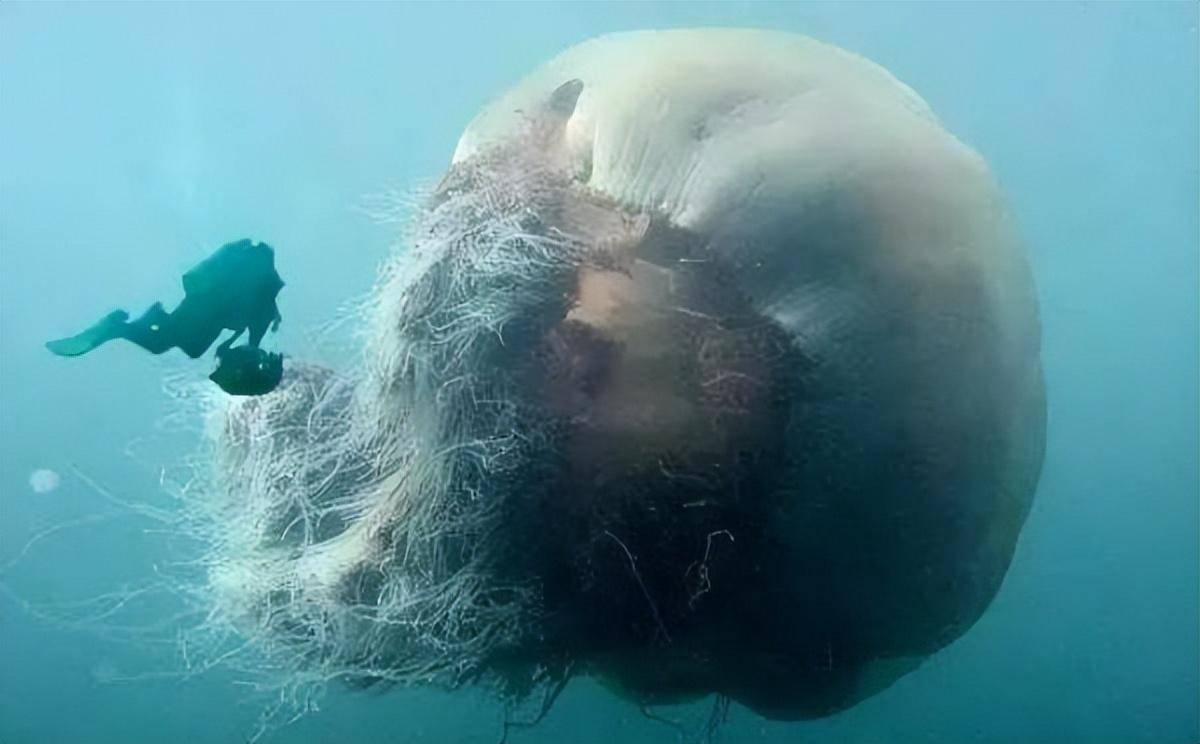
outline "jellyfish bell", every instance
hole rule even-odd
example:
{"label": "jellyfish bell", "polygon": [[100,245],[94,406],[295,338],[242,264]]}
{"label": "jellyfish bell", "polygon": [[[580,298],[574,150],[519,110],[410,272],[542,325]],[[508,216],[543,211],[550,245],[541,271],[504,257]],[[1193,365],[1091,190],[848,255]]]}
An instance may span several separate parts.
{"label": "jellyfish bell", "polygon": [[486,678],[516,696],[547,682],[587,673],[642,704],[672,702],[718,692],[777,720],[827,716],[879,691],[970,628],[996,594],[1038,480],[1045,432],[1036,301],[1026,262],[995,184],[981,158],[947,132],[920,98],[880,66],[805,37],[765,31],[707,29],[617,34],[582,43],[547,63],[481,113],[462,136],[451,164],[380,282],[363,368],[348,382],[317,369],[286,377],[272,395],[231,403],[218,442],[223,498],[203,519],[238,536],[214,541],[211,602],[293,674],[453,686]]}

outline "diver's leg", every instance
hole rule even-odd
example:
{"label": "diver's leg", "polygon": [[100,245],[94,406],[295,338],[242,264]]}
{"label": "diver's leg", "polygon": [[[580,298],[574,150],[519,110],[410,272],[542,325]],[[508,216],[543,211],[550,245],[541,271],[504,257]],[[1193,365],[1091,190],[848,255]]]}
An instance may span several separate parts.
{"label": "diver's leg", "polygon": [[197,358],[203,355],[224,331],[219,315],[221,307],[216,307],[210,298],[198,298],[191,296],[186,296],[179,306],[171,313],[174,342],[181,350],[191,358]]}
{"label": "diver's leg", "polygon": [[45,344],[48,349],[57,355],[71,357],[84,354],[112,339],[122,337],[129,314],[123,310],[116,310],[103,318],[97,323],[80,333],[70,337],[50,341]]}
{"label": "diver's leg", "polygon": [[219,359],[246,330],[247,329],[243,328],[238,330],[225,341],[219,345],[216,351],[216,355]]}
{"label": "diver's leg", "polygon": [[217,327],[194,329],[185,337],[181,339],[178,345],[189,357],[195,359],[203,355],[216,340],[224,329]]}
{"label": "diver's leg", "polygon": [[266,322],[259,322],[257,321],[249,326],[250,335],[248,340],[249,346],[256,348],[258,347],[270,324],[270,319]]}
{"label": "diver's leg", "polygon": [[164,352],[176,346],[174,329],[171,315],[165,311],[161,303],[155,303],[136,320],[125,324],[121,330],[120,337],[129,341],[156,355]]}

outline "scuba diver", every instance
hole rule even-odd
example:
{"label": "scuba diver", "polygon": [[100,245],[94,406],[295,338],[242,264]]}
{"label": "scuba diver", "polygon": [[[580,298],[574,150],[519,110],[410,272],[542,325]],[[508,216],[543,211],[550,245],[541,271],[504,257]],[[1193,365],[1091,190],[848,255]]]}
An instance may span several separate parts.
{"label": "scuba diver", "polygon": [[[258,345],[268,329],[277,331],[281,318],[275,299],[284,285],[274,266],[274,251],[269,245],[245,239],[227,244],[182,276],[185,298],[169,313],[157,302],[133,322],[124,310],[114,311],[79,334],[45,343],[47,348],[57,355],[69,357],[80,356],[113,339],[125,339],[157,355],[177,347],[193,359],[203,355],[225,329],[235,332],[217,347],[218,368],[209,377],[228,393],[236,395],[258,395],[274,390],[282,376],[282,355],[261,350]],[[233,348],[232,344],[248,331],[248,345]]]}

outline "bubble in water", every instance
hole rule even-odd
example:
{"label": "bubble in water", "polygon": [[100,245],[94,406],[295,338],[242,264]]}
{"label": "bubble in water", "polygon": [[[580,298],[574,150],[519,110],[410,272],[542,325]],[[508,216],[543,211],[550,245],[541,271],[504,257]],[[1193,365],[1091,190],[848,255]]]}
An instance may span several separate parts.
{"label": "bubble in water", "polygon": [[60,477],[58,473],[49,469],[37,469],[30,474],[29,481],[29,485],[34,492],[40,494],[50,493],[58,488],[60,484]]}

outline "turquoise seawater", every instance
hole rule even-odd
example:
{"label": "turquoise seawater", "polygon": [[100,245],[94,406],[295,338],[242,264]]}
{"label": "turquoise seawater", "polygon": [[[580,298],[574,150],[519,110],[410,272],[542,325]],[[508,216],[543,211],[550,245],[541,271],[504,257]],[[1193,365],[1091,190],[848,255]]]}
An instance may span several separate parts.
{"label": "turquoise seawater", "polygon": [[[156,299],[178,300],[178,275],[227,240],[250,235],[278,246],[284,323],[274,346],[331,360],[354,351],[352,328],[330,324],[370,287],[396,231],[370,217],[371,195],[427,183],[445,168],[461,130],[481,106],[558,50],[604,32],[644,28],[746,26],[801,32],[865,55],[917,90],[955,134],[982,153],[998,176],[1026,239],[1041,302],[1050,419],[1045,471],[1011,569],[995,602],[972,630],[883,693],[831,719],[791,724],[766,721],[735,706],[718,737],[727,742],[1195,744],[1200,738],[1200,590],[1198,128],[1198,7],[1195,3],[723,4],[74,4],[0,3],[0,743],[117,742],[245,742],[269,700],[224,668],[186,677],[174,637],[188,622],[168,598],[117,608],[113,602],[186,552],[144,511],[166,507],[162,468],[190,453],[196,434],[189,404],[164,391],[163,380],[198,374],[202,366],[117,345],[77,361],[54,358],[41,344],[118,305],[138,310]],[[318,711],[263,736],[263,742],[493,742],[499,737],[503,710],[479,691],[347,691],[332,684]],[[672,742],[680,736],[592,682],[576,680],[540,727],[512,734],[517,742]],[[708,715],[708,703],[658,712],[696,725]]]}

